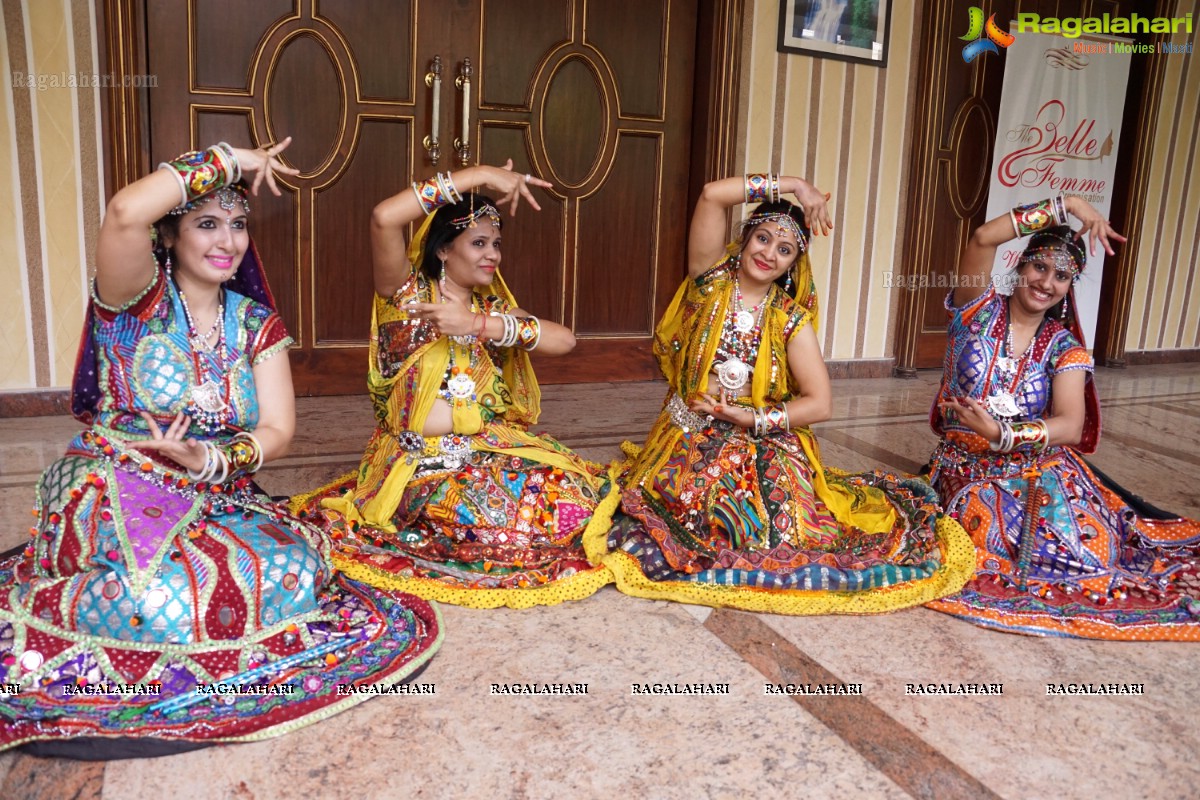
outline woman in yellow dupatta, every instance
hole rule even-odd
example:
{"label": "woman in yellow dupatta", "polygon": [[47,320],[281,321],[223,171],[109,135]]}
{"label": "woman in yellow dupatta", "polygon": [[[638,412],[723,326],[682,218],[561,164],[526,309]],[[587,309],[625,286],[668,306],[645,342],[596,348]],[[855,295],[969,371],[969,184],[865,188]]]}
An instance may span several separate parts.
{"label": "woman in yellow dupatta", "polygon": [[[573,332],[561,325],[534,317],[519,307],[499,274],[501,221],[494,203],[474,189],[493,189],[514,214],[521,197],[538,210],[529,187],[551,185],[533,176],[513,174],[510,163],[504,168],[476,166],[418,183],[377,205],[371,222],[375,291],[368,383],[378,423],[357,471],[294,502],[307,511],[324,513],[331,535],[342,545],[335,557],[340,570],[367,583],[469,607],[530,607],[586,597],[612,579],[606,568],[587,563],[580,539],[608,485],[600,467],[585,461],[548,436],[528,433],[540,412],[540,394],[528,353],[566,354],[575,347]],[[405,246],[403,228],[425,217],[409,248]]]}
{"label": "woman in yellow dupatta", "polygon": [[[973,571],[971,544],[958,525],[941,517],[936,496],[925,482],[886,471],[847,475],[822,467],[818,445],[808,426],[831,415],[830,382],[815,333],[818,311],[815,285],[806,251],[810,233],[807,219],[823,233],[832,228],[824,195],[800,178],[760,174],[708,183],[696,207],[689,233],[689,273],[656,330],[655,352],[669,385],[668,399],[645,444],[623,468],[622,516],[611,531],[590,530],[584,539],[589,556],[613,569],[619,589],[635,596],[789,614],[882,612],[918,604],[957,591]],[[762,202],[742,225],[741,240],[725,245],[726,210],[743,202]],[[781,193],[794,193],[801,207],[779,199]]]}

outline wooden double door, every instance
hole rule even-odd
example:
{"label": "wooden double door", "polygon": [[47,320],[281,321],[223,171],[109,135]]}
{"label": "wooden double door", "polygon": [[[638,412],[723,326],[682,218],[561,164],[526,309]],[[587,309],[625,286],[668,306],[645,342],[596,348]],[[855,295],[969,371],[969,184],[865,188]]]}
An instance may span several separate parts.
{"label": "wooden double door", "polygon": [[[523,207],[505,222],[503,274],[523,308],[573,327],[580,341],[571,357],[537,362],[543,382],[629,380],[657,374],[649,349],[653,326],[683,272],[697,4],[676,0],[254,0],[156,0],[145,4],[147,68],[159,78],[145,109],[151,164],[222,139],[239,146],[295,137],[283,158],[301,174],[287,179],[283,198],[264,193],[251,203],[252,231],[283,315],[298,344],[291,353],[298,394],[358,393],[364,384],[372,289],[368,222],[375,203],[436,171],[512,159],[516,172],[532,172],[553,182],[554,189],[536,192],[542,212]],[[437,164],[426,144],[438,141]]]}

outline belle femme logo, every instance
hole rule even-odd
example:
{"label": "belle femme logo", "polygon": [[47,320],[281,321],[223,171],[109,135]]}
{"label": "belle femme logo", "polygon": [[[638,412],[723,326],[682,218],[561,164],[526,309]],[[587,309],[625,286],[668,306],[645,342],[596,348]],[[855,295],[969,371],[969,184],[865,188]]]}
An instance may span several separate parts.
{"label": "belle femme logo", "polygon": [[[1073,39],[1085,34],[1179,33],[1180,29],[1189,34],[1193,32],[1193,16],[1190,12],[1181,17],[1143,17],[1135,13],[1128,17],[1114,16],[1105,13],[1098,17],[1067,17],[1063,18],[1045,17],[1030,13],[1018,13],[1017,18],[1017,33],[1031,32],[1059,35]],[[970,63],[981,54],[988,52],[996,54],[1013,43],[1015,36],[997,26],[994,14],[987,18],[986,26],[982,7],[969,7],[969,31],[959,39],[968,42],[963,51],[964,62]],[[1115,46],[1109,43],[1107,52],[1155,52],[1153,45],[1122,44]],[[1168,53],[1192,53],[1191,44],[1175,45],[1169,42],[1161,42],[1157,52]],[[1080,52],[1081,48],[1077,46],[1074,52]]]}

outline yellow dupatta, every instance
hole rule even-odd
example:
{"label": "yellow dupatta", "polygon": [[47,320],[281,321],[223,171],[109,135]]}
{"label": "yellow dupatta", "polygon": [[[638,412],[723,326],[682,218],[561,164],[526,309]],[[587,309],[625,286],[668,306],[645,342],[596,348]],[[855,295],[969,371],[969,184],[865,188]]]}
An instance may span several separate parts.
{"label": "yellow dupatta", "polygon": [[[450,361],[452,347],[461,347],[443,335],[417,345],[389,375],[380,370],[380,325],[409,320],[408,314],[391,298],[375,297],[369,351],[368,385],[378,424],[360,463],[355,489],[339,497],[323,499],[322,506],[342,514],[348,521],[395,533],[393,518],[405,490],[419,466],[419,459],[401,448],[396,436],[407,431],[422,431],[439,392]],[[499,416],[487,423],[479,403],[465,403],[453,409],[453,432],[472,436],[472,449],[511,455],[546,464],[580,475],[598,490],[601,481],[592,475],[581,458],[552,442],[525,432],[540,416],[540,391],[527,350],[509,348],[498,368],[484,348],[471,376],[476,382],[477,396]],[[430,303],[440,301],[436,281],[423,281],[418,273],[426,235],[434,215],[428,215],[410,245],[408,255],[414,273],[397,294]],[[517,308],[516,301],[497,270],[487,291],[502,307]],[[497,387],[494,377],[499,372],[504,385]]]}
{"label": "yellow dupatta", "polygon": [[[724,319],[733,296],[734,277],[740,246],[735,242],[728,245],[725,257],[699,278],[684,280],[656,329],[654,351],[661,369],[673,391],[685,400],[695,397],[706,384],[714,362]],[[789,339],[810,322],[816,330],[819,315],[814,281],[807,253],[799,256],[791,274],[800,290],[795,301],[773,285],[769,291],[749,398],[740,398],[753,406],[784,402],[797,394],[800,388],[788,368],[786,349]],[[808,428],[794,430],[811,466],[814,492],[841,525],[855,527],[870,533],[888,532],[895,524],[895,510],[882,491],[872,487],[850,488],[841,481],[830,481],[821,462],[818,444]],[[644,449],[633,459],[625,484],[631,486],[654,477],[676,448],[682,433],[664,410],[651,432]]]}

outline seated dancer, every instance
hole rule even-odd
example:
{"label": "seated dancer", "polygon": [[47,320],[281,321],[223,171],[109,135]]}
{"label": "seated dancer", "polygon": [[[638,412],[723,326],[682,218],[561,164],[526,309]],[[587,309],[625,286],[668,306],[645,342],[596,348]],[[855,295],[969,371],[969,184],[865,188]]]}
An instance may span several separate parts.
{"label": "seated dancer", "polygon": [[[376,206],[371,223],[375,292],[368,384],[378,423],[358,470],[292,503],[305,514],[323,510],[332,536],[344,545],[335,555],[340,569],[360,580],[446,602],[480,608],[548,605],[588,596],[612,579],[606,569],[588,564],[579,540],[607,486],[601,467],[586,462],[548,436],[527,433],[540,414],[540,394],[528,353],[568,354],[576,342],[570,329],[535,317],[518,307],[498,271],[501,260],[501,219],[493,202],[474,190],[485,187],[497,192],[514,213],[521,198],[539,210],[529,187],[551,185],[533,176],[515,174],[507,167],[476,166],[416,183]],[[404,227],[424,218],[411,246],[405,247]]]}
{"label": "seated dancer", "polygon": [[43,474],[37,488],[33,538],[20,554],[0,562],[0,677],[22,690],[0,704],[0,748],[31,742],[42,753],[105,758],[160,754],[212,742],[263,739],[317,721],[370,695],[340,691],[341,686],[384,687],[404,679],[425,664],[441,643],[439,616],[425,600],[382,592],[333,575],[323,532],[299,520],[258,490],[251,478],[263,462],[283,455],[294,433],[294,402],[284,330],[247,228],[249,202],[239,175],[254,173],[254,193],[264,179],[278,196],[272,171],[295,175],[275,158],[291,140],[256,151],[222,144],[180,157],[114,195],[99,235],[97,267],[74,380],[73,411],[88,426]]}
{"label": "seated dancer", "polygon": [[[790,614],[881,612],[915,605],[957,590],[970,577],[970,543],[956,524],[939,521],[940,510],[929,486],[914,477],[882,472],[845,475],[823,468],[817,443],[808,426],[831,416],[830,382],[816,336],[817,300],[807,250],[811,225],[826,234],[831,226],[825,197],[800,178],[757,174],[708,183],[699,199],[689,233],[689,273],[656,330],[655,352],[670,387],[664,407],[644,446],[624,469],[621,505],[625,515],[609,533],[591,530],[585,540],[589,555],[612,568],[621,591],[643,597]],[[761,202],[742,226],[741,240],[725,245],[726,209],[744,202]],[[779,199],[781,193],[794,193],[804,210]]]}
{"label": "seated dancer", "polygon": [[[1090,467],[1079,454],[1094,452],[1100,433],[1099,405],[1091,375],[1093,368],[1078,322],[1073,287],[1087,263],[1080,237],[1087,231],[1093,253],[1098,242],[1112,255],[1111,240],[1124,241],[1094,208],[1080,198],[1058,196],[992,219],[974,232],[959,262],[957,287],[945,301],[950,318],[943,378],[931,416],[932,427],[942,438],[931,460],[931,478],[947,512],[962,524],[976,545],[976,575],[961,593],[930,605],[986,627],[1026,634],[1124,640],[1200,640],[1200,578],[1197,574],[1200,523],[1154,510]],[[1032,234],[1018,263],[1011,297],[998,293],[989,278],[998,245]],[[1078,234],[1067,224],[1070,214],[1084,223]]]}

